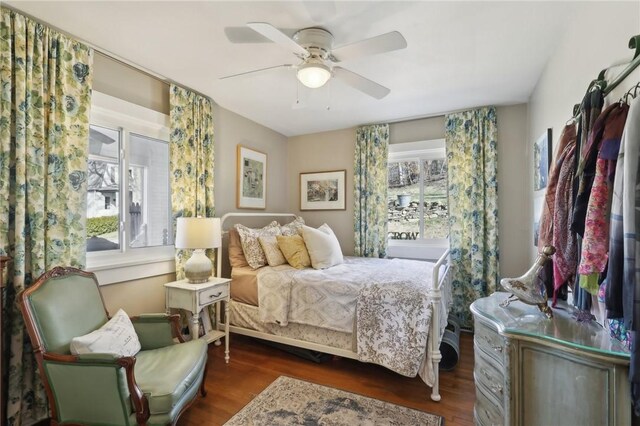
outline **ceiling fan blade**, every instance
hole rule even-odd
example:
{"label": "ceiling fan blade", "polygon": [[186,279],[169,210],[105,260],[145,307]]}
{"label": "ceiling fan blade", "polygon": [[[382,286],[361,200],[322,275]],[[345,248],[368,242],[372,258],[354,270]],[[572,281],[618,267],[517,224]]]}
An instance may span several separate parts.
{"label": "ceiling fan blade", "polygon": [[390,89],[387,88],[364,77],[358,74],[343,68],[337,66],[332,68],[335,77],[356,89],[368,95],[377,99],[382,99],[390,93]]}
{"label": "ceiling fan blade", "polygon": [[244,26],[242,27],[225,27],[224,32],[228,40],[232,43],[269,43],[272,41],[260,34],[250,28]]}
{"label": "ceiling fan blade", "polygon": [[247,24],[248,27],[265,37],[291,50],[295,53],[304,57],[308,56],[307,50],[305,49],[284,33],[270,24],[261,22],[253,22]]}
{"label": "ceiling fan blade", "polygon": [[[240,27],[225,27],[224,32],[229,42],[237,44],[252,43],[272,43],[272,40],[271,40],[251,29],[245,26]],[[297,31],[297,29],[282,29],[281,27],[280,31],[291,38]]]}
{"label": "ceiling fan blade", "polygon": [[331,53],[331,59],[335,62],[339,62],[354,59],[363,56],[373,55],[387,52],[402,49],[407,47],[407,42],[400,32],[394,31],[333,49]]}
{"label": "ceiling fan blade", "polygon": [[253,74],[267,71],[280,68],[284,68],[289,69],[294,68],[294,65],[290,64],[282,64],[284,65],[280,65],[249,71],[240,73],[226,76],[218,78],[221,80],[233,78],[238,77],[247,76]]}

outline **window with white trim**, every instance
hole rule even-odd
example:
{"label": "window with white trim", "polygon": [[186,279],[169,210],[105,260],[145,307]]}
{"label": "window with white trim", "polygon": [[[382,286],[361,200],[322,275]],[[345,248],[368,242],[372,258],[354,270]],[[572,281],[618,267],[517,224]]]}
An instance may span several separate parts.
{"label": "window with white trim", "polygon": [[390,145],[388,161],[388,236],[389,246],[428,245],[446,246],[449,232],[448,217],[446,149],[443,140],[431,140]]}
{"label": "window with white trim", "polygon": [[[155,262],[172,260],[174,255],[169,177],[169,139],[168,116],[94,91],[90,128],[88,169],[87,218],[87,265],[90,270],[103,270],[125,265],[143,265]],[[152,276],[152,271],[136,273],[142,276]]]}

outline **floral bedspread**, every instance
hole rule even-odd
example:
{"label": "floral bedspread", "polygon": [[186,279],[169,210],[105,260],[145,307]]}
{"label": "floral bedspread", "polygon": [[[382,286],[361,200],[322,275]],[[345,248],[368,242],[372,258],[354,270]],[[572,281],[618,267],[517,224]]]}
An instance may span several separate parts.
{"label": "floral bedspread", "polygon": [[[381,365],[403,375],[413,377],[419,372],[427,384],[432,385],[433,373],[430,369],[427,347],[432,313],[428,291],[431,287],[433,263],[402,259],[372,259],[345,257],[345,264],[322,270],[305,269],[297,270],[287,265],[265,268],[259,272],[258,277],[260,319],[267,323],[275,323],[285,326],[290,323],[306,324],[333,330],[354,333],[356,350],[360,360]],[[450,304],[450,288],[443,291],[441,327],[441,334],[446,324],[446,313]]]}

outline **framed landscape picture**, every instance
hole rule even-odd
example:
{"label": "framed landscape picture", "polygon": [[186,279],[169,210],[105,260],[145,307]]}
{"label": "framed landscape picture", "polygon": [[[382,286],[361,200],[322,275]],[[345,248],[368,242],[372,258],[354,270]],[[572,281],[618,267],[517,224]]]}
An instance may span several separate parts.
{"label": "framed landscape picture", "polygon": [[300,173],[300,210],[346,210],[346,170],[304,173]]}
{"label": "framed landscape picture", "polygon": [[267,158],[267,154],[239,145],[237,147],[237,208],[262,209],[266,209]]}
{"label": "framed landscape picture", "polygon": [[534,191],[538,191],[546,188],[549,176],[549,171],[552,159],[552,129],[548,128],[537,140],[534,145]]}

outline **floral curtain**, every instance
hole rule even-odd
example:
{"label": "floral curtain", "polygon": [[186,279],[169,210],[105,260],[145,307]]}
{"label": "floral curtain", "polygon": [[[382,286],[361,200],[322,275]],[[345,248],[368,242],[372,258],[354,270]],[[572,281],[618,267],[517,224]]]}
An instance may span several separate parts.
{"label": "floral curtain", "polygon": [[387,245],[387,198],[388,170],[387,166],[389,138],[389,124],[377,124],[358,128],[356,132],[356,140],[354,170],[354,220],[355,242],[355,256],[385,258]]}
{"label": "floral curtain", "polygon": [[498,261],[499,257],[498,240],[497,157],[497,122],[495,107],[486,107],[478,109],[446,115],[445,133],[448,167],[448,191],[451,259],[453,266],[453,291],[454,301],[452,312],[460,318],[464,327],[471,328],[472,322],[469,306],[476,299],[490,294],[496,290],[498,279]]}
{"label": "floral curtain", "polygon": [[1,8],[0,30],[0,185],[0,254],[7,254],[14,259],[10,265],[5,314],[8,333],[8,388],[6,418],[0,421],[10,425],[31,424],[48,416],[48,405],[26,330],[16,302],[16,295],[47,270],[57,265],[84,267],[85,257],[86,179],[93,56],[92,49],[8,9]]}
{"label": "floral curtain", "polygon": [[[172,210],[174,221],[179,217],[213,217],[215,212],[214,203],[214,135],[212,104],[209,99],[191,91],[175,85],[171,85],[170,92],[170,123],[171,127],[170,140],[170,152],[171,190]],[[192,250],[184,250],[176,249],[176,271],[177,279],[184,278],[183,264],[190,258]],[[216,253],[212,250],[207,250],[207,255],[214,261]]]}

